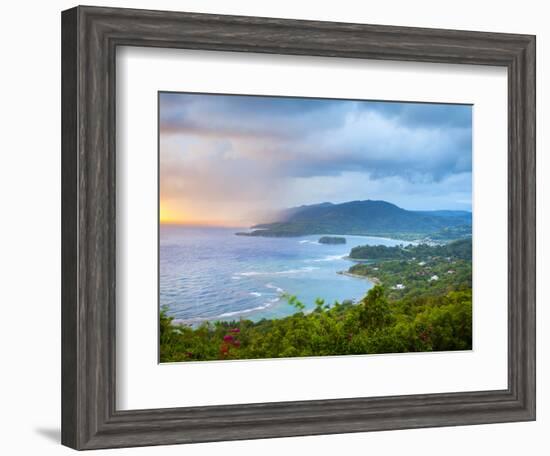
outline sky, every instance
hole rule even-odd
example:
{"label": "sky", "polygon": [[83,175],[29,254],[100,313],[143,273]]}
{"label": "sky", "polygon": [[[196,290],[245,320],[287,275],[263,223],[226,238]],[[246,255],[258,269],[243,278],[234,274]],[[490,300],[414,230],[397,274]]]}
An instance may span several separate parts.
{"label": "sky", "polygon": [[444,209],[471,210],[472,178],[472,106],[464,105],[253,96],[177,93],[160,92],[159,98],[160,223],[232,226],[250,226],[256,223],[271,221],[276,211],[290,207],[329,201],[335,203],[357,200],[384,200],[410,210],[431,210]]}

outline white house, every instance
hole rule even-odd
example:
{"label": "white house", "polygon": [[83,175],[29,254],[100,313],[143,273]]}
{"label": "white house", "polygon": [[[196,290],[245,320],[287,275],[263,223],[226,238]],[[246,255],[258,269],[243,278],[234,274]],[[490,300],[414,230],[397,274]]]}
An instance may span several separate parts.
{"label": "white house", "polygon": [[439,280],[439,279],[438,275],[434,275],[430,277],[429,281],[435,281]]}

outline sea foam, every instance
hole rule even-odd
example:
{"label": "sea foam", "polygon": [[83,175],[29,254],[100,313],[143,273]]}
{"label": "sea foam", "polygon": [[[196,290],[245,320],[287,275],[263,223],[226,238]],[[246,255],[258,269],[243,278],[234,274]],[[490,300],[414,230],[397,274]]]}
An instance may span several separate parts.
{"label": "sea foam", "polygon": [[304,267],[302,268],[292,269],[277,271],[249,271],[237,273],[236,276],[250,277],[251,276],[263,276],[276,275],[297,274],[307,272],[309,272],[320,269],[319,267]]}

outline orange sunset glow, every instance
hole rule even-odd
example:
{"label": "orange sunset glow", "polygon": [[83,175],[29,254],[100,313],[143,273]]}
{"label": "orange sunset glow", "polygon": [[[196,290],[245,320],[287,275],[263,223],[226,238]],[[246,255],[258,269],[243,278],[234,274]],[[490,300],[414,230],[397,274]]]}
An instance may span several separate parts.
{"label": "orange sunset glow", "polygon": [[178,211],[171,208],[167,207],[167,205],[161,201],[160,203],[159,216],[160,223],[165,224],[180,224],[185,223],[186,217]]}
{"label": "orange sunset glow", "polygon": [[167,225],[171,224],[176,225],[205,226],[224,226],[228,224],[220,220],[209,220],[195,216],[191,213],[182,210],[162,200],[160,201],[159,218],[160,224]]}

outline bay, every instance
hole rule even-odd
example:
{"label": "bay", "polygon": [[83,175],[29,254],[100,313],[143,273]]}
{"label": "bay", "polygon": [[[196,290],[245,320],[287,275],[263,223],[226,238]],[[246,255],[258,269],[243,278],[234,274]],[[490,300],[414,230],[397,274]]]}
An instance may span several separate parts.
{"label": "bay", "polygon": [[319,235],[285,238],[252,237],[234,235],[238,228],[198,227],[161,225],[159,236],[159,293],[160,305],[179,322],[195,325],[205,321],[248,319],[253,320],[279,318],[290,315],[296,311],[282,295],[295,295],[306,307],[305,312],[313,309],[317,298],[324,299],[327,304],[348,300],[359,301],[373,285],[369,280],[342,275],[337,272],[346,270],[354,263],[346,258],[352,247],[359,245],[399,245],[404,241],[375,237],[346,235],[346,244],[335,245],[318,243]]}

